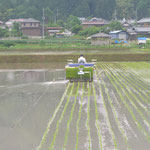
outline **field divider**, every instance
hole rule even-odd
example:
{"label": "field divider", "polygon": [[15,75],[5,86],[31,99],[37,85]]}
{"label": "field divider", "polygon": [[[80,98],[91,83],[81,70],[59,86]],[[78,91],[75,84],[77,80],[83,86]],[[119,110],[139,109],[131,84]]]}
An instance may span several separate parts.
{"label": "field divider", "polygon": [[96,66],[96,76],[98,83],[99,88],[102,98],[104,106],[107,116],[107,120],[110,132],[112,135],[113,140],[115,148],[116,149],[118,150],[118,146],[116,140],[114,132],[111,126],[111,124],[108,116],[108,112],[106,106],[106,104],[104,98],[102,89],[98,76],[98,69]]}
{"label": "field divider", "polygon": [[63,150],[67,149],[66,148],[66,147],[68,140],[68,136],[70,128],[70,126],[74,112],[77,100],[79,87],[80,87],[80,82],[78,82],[78,85],[76,90],[75,99],[72,107],[71,112],[69,119],[67,123],[67,127],[65,135],[65,138],[63,146]]}
{"label": "field divider", "polygon": [[[142,84],[140,84],[138,83],[138,79],[135,80],[136,81],[136,84],[134,83],[134,81],[131,81],[131,79],[129,77],[127,77],[121,73],[119,72],[118,74],[120,74],[122,76],[123,75],[129,83],[132,84],[130,86],[132,86],[136,90],[136,88],[134,86],[137,86],[138,85],[138,87],[141,89],[138,89],[139,91],[142,92],[140,93],[141,96],[144,98],[144,100],[146,103],[149,104],[150,102],[149,101],[145,100],[144,96],[143,95],[141,95],[141,93],[143,93],[149,99],[150,96],[148,94],[147,92],[145,92],[144,90],[148,91],[150,93],[150,91],[146,87],[144,87],[142,85],[143,89],[141,87]],[[112,68],[114,68],[114,66],[112,66],[111,64]],[[136,78],[136,77],[133,77]],[[143,90],[143,89],[145,89]],[[116,67],[115,67],[116,68]]]}
{"label": "field divider", "polygon": [[[131,95],[132,95],[137,102],[142,108],[142,110],[143,108],[145,112],[149,115],[150,115],[150,111],[146,108],[145,107],[141,102],[139,98],[137,96],[137,95],[136,95],[132,92],[129,90],[128,91],[127,85],[123,82],[119,81],[121,82],[122,85],[123,83],[124,88],[125,86],[127,90],[130,94]],[[140,92],[138,95],[139,96],[143,101],[144,102],[148,105],[149,105],[149,102],[148,104],[146,100],[145,102],[145,99],[141,94]],[[111,71],[111,72],[114,76],[116,79],[116,77],[111,69],[107,69]],[[126,82],[129,86],[130,82],[126,80],[125,82]],[[126,78],[125,75],[124,78]],[[120,74],[119,75],[121,78]],[[134,88],[133,86],[132,88]],[[108,68],[108,67],[107,66],[107,68]],[[128,84],[128,82],[129,82],[129,83]],[[135,90],[136,90],[136,89],[135,88]]]}
{"label": "field divider", "polygon": [[[123,97],[115,83],[114,84],[113,80],[116,81],[116,80],[113,76],[107,75],[109,74],[105,68],[105,73],[108,78],[116,90],[119,95],[120,98],[127,109],[130,113],[133,120],[135,121],[138,128],[144,135],[149,143],[150,141],[150,135],[144,130],[139,122],[135,116],[132,110],[124,99],[124,97]],[[119,84],[118,86],[122,89],[122,88]]]}
{"label": "field divider", "polygon": [[83,103],[84,91],[84,83],[83,81],[82,88],[82,93],[81,98],[81,102],[79,109],[78,119],[76,125],[76,131],[77,129],[76,134],[76,150],[78,150],[79,138],[79,123],[81,119],[82,108],[83,104],[82,103]]}
{"label": "field divider", "polygon": [[73,92],[74,86],[74,82],[71,89],[71,90],[68,96],[67,101],[65,105],[62,113],[59,120],[57,121],[55,133],[53,135],[53,139],[49,148],[49,150],[52,150],[53,149],[56,138],[57,134],[59,130],[59,126],[63,118],[65,113],[70,100],[70,98]]}
{"label": "field divider", "polygon": [[89,122],[90,120],[90,94],[91,96],[89,81],[88,84],[88,100],[87,113],[87,117],[86,124],[88,131],[88,141],[89,145],[88,149],[91,150],[92,144],[91,146],[91,141],[90,128]]}
{"label": "field divider", "polygon": [[41,140],[39,145],[37,146],[36,150],[41,150],[42,147],[45,142],[50,129],[51,125],[53,122],[57,114],[57,113],[59,110],[65,98],[67,93],[70,86],[70,82],[69,82],[62,97],[57,107],[54,112],[53,116],[51,117],[48,123],[45,131],[42,137],[42,140]]}

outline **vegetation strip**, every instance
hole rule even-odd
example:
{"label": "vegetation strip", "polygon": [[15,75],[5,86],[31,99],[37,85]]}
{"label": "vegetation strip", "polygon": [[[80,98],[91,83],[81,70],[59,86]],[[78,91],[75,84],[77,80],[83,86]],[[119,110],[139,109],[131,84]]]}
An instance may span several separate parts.
{"label": "vegetation strip", "polygon": [[[142,127],[142,126],[137,119],[132,111],[132,110],[124,99],[124,97],[123,97],[115,83],[111,80],[114,79],[115,82],[117,80],[113,78],[115,77],[109,75],[108,76],[106,72],[106,76],[107,76],[114,87],[119,95],[123,103],[130,113],[132,118],[136,123],[138,128],[145,136],[148,142],[150,142],[150,136]],[[121,89],[123,88],[121,87],[120,87]]]}
{"label": "vegetation strip", "polygon": [[[98,76],[98,71],[96,71],[96,77],[98,81],[98,84],[99,88],[102,98],[104,105],[105,110],[107,115],[107,120],[109,127],[110,131],[112,135],[113,140],[115,148],[118,149],[118,148],[115,136],[113,129],[112,129],[110,121],[108,116],[108,112],[106,106],[106,105],[103,94],[102,89]],[[96,68],[97,70],[97,67]]]}
{"label": "vegetation strip", "polygon": [[74,83],[73,83],[70,93],[67,99],[67,101],[65,105],[62,113],[60,118],[57,122],[56,126],[56,130],[54,134],[53,135],[53,139],[49,148],[49,150],[52,150],[53,149],[56,137],[59,130],[59,126],[63,118],[67,108],[70,98],[73,92],[74,87]]}
{"label": "vegetation strip", "polygon": [[82,85],[82,92],[83,92],[81,96],[81,103],[79,109],[79,113],[78,118],[76,125],[76,131],[77,129],[76,134],[76,150],[78,150],[79,136],[79,123],[81,118],[82,108],[83,104],[82,103],[83,103],[84,91],[84,82]]}
{"label": "vegetation strip", "polygon": [[88,141],[89,145],[88,149],[91,150],[91,145],[92,147],[91,142],[90,129],[89,120],[90,122],[90,93],[91,95],[90,90],[90,86],[88,81],[88,100],[87,113],[87,119],[86,124],[88,131]]}
{"label": "vegetation strip", "polygon": [[69,119],[67,123],[67,129],[65,134],[65,138],[63,148],[65,150],[66,148],[67,143],[68,139],[69,129],[70,131],[70,126],[74,112],[76,103],[77,102],[78,92],[80,86],[80,82],[78,82],[77,91],[76,89],[75,99],[72,107],[71,112]]}
{"label": "vegetation strip", "polygon": [[[132,92],[130,91],[132,90],[129,90],[126,88],[127,90],[130,94],[131,95],[132,95],[137,102],[142,108],[142,110],[143,108],[145,112],[149,115],[150,115],[150,113],[148,109],[144,107],[146,107],[147,106],[143,106],[142,102],[140,100],[137,96],[137,95],[136,95]],[[144,102],[149,105],[149,104],[141,94],[142,93],[138,93],[138,95]],[[130,82],[128,80],[124,80],[126,84],[127,83],[129,86],[130,84]],[[124,86],[124,87],[127,87],[125,83],[124,85],[123,81],[122,83]],[[124,76],[123,74],[124,78],[126,78],[125,74]],[[119,77],[122,77],[120,75],[119,73]],[[135,89],[136,91],[135,87],[131,86]],[[111,69],[110,69],[113,74],[115,73],[113,73]],[[116,79],[116,76],[114,75],[115,77]]]}
{"label": "vegetation strip", "polygon": [[96,127],[98,131],[97,134],[98,132],[99,142],[100,146],[100,150],[103,150],[102,141],[102,136],[99,123],[98,114],[97,104],[96,97],[96,93],[94,83],[92,83],[93,90],[94,96],[95,109],[96,123]]}
{"label": "vegetation strip", "polygon": [[53,115],[49,121],[47,125],[47,127],[44,133],[41,141],[39,145],[36,149],[37,150],[41,150],[42,147],[45,142],[50,129],[50,127],[53,121],[54,121],[54,117],[55,118],[57,113],[60,108],[60,106],[61,106],[63,101],[64,101],[65,98],[67,93],[70,86],[70,82],[69,82],[63,95],[56,109],[55,110],[54,114]]}
{"label": "vegetation strip", "polygon": [[[106,86],[106,84],[104,84],[106,94],[108,98],[109,103],[112,109],[116,123],[125,141],[127,148],[130,149],[129,145],[128,144],[128,140],[126,135],[125,132],[121,126],[121,125],[118,118],[115,108],[113,105],[113,103],[108,92],[108,90]],[[99,76],[102,81],[104,82],[100,76]]]}

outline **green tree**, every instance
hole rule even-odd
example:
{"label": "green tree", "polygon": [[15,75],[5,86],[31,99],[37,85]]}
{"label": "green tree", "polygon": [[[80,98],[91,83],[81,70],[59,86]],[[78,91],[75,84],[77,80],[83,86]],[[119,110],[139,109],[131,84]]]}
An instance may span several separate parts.
{"label": "green tree", "polygon": [[21,27],[19,23],[15,22],[14,21],[12,31],[15,37],[19,37],[22,36]]}

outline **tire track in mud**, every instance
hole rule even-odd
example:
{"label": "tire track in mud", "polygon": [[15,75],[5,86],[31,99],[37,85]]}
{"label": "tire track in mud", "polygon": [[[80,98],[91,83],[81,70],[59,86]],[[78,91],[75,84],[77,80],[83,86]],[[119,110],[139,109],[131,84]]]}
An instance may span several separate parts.
{"label": "tire track in mud", "polygon": [[114,83],[118,81],[116,80],[111,76],[109,72],[107,72],[103,67],[103,69],[106,73],[105,72],[106,75],[109,79],[112,84],[115,88],[117,92],[119,95],[119,96],[123,103],[130,113],[130,115],[131,115],[133,120],[135,121],[138,128],[145,136],[148,141],[149,141],[149,134],[146,133],[145,130],[144,131],[141,125],[137,119],[132,111],[132,110],[127,103],[122,95],[120,91],[121,91],[122,88],[117,86],[121,86],[118,84],[117,85]]}

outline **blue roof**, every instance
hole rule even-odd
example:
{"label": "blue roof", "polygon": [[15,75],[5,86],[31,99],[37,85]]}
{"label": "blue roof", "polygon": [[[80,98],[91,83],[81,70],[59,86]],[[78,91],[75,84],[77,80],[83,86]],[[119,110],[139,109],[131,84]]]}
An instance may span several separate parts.
{"label": "blue roof", "polygon": [[138,40],[147,40],[147,38],[145,37],[138,37]]}

